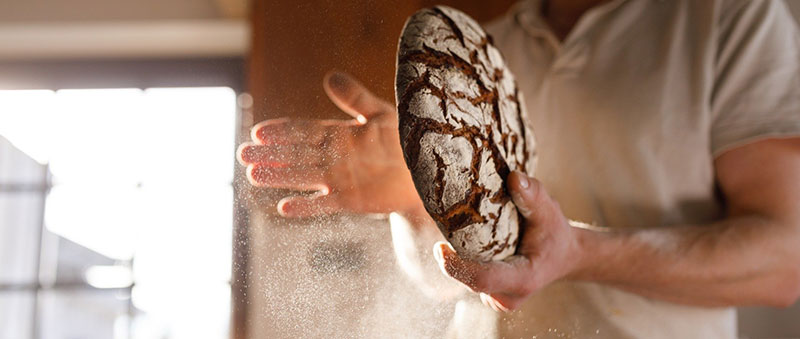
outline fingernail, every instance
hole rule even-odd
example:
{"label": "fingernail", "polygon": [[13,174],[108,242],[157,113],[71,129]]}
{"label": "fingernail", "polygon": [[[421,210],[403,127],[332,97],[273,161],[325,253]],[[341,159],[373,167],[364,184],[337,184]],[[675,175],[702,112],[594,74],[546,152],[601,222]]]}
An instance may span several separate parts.
{"label": "fingernail", "polygon": [[491,297],[493,300],[498,309],[502,312],[506,313],[510,312],[510,309],[505,306],[496,299],[492,297]]}
{"label": "fingernail", "polygon": [[432,252],[433,252],[434,257],[437,262],[441,262],[442,260],[442,255],[440,247],[437,243],[434,247]]}
{"label": "fingernail", "polygon": [[446,276],[450,276],[450,275],[447,271],[445,262],[443,256],[443,252],[444,248],[445,247],[441,246],[441,242],[437,242],[434,246],[434,256],[437,262],[437,265],[442,273]]}
{"label": "fingernail", "polygon": [[247,172],[251,180],[256,183],[262,183],[266,180],[268,173],[265,169],[259,166],[255,166],[251,165]]}
{"label": "fingernail", "polygon": [[487,298],[487,295],[481,292],[479,295],[481,302],[486,306],[491,308],[492,307]]}
{"label": "fingernail", "polygon": [[525,201],[519,191],[515,190],[511,190],[510,193],[511,197],[515,204],[521,203]]}
{"label": "fingernail", "polygon": [[516,172],[518,179],[520,187],[524,189],[527,189],[530,185],[528,177],[524,174],[520,172]]}
{"label": "fingernail", "polygon": [[265,129],[263,128],[261,128],[255,131],[255,139],[263,142],[266,144],[268,144],[269,139],[269,135]]}
{"label": "fingernail", "polygon": [[238,146],[238,149],[236,153],[236,158],[239,163],[239,164],[244,165],[246,166],[247,162],[244,157],[246,150],[250,147],[244,144],[242,144]]}
{"label": "fingernail", "polygon": [[288,217],[290,214],[290,210],[288,206],[288,201],[284,200],[281,200],[277,205],[277,210],[280,215],[284,217]]}
{"label": "fingernail", "polygon": [[248,162],[252,162],[255,158],[254,149],[254,147],[247,145],[249,146],[244,146],[240,149],[240,153],[239,154],[241,157],[242,161]]}

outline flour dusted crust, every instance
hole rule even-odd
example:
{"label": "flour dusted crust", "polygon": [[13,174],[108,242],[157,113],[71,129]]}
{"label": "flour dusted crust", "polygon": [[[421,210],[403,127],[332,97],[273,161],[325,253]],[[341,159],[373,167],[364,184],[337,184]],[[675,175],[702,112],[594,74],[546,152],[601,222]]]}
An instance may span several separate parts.
{"label": "flour dusted crust", "polygon": [[406,163],[411,172],[415,186],[427,210],[456,251],[463,256],[481,261],[500,260],[515,253],[521,217],[506,190],[505,180],[513,169],[532,174],[532,159],[533,137],[524,123],[525,109],[514,79],[491,40],[476,22],[463,13],[448,7],[438,6],[420,11],[409,18],[400,39],[396,80],[396,97],[398,105],[400,139]]}

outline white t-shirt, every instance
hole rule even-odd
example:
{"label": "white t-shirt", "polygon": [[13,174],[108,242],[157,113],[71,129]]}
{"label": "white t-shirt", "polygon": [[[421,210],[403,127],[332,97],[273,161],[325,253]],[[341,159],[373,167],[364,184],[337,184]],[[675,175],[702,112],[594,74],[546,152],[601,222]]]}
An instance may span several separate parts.
{"label": "white t-shirt", "polygon": [[[528,118],[537,140],[538,166],[535,174],[560,204],[567,218],[606,227],[619,228],[663,227],[681,224],[705,224],[724,217],[724,205],[715,187],[714,157],[727,150],[762,138],[800,136],[800,34],[784,3],[777,0],[627,0],[614,0],[586,12],[563,43],[557,40],[539,15],[539,0],[519,2],[506,16],[490,25],[488,30],[504,54],[527,101]],[[599,284],[559,282],[533,295],[520,310],[503,317],[496,325],[501,338],[736,338],[735,310],[686,306],[650,299]]]}

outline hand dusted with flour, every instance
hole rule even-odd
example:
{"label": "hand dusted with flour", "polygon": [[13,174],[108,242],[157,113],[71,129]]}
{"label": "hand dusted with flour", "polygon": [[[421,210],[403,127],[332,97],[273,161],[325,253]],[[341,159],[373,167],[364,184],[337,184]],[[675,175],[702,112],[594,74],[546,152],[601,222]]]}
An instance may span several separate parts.
{"label": "hand dusted with flour", "polygon": [[524,122],[525,108],[513,77],[491,40],[476,22],[463,13],[448,7],[439,6],[417,12],[406,23],[399,45],[396,84],[400,137],[406,163],[411,172],[415,186],[428,212],[458,253],[465,257],[482,261],[499,260],[514,254],[519,236],[519,214],[506,189],[504,182],[511,171],[518,170],[531,174],[533,169],[533,137]]}

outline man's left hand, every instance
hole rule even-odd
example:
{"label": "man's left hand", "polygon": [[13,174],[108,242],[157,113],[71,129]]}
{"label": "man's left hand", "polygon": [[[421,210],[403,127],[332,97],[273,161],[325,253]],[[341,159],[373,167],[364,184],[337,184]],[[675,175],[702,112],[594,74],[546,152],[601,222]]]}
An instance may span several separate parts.
{"label": "man's left hand", "polygon": [[559,205],[548,194],[540,182],[519,172],[514,172],[509,175],[508,186],[513,200],[524,219],[522,237],[517,254],[502,261],[484,262],[477,262],[461,258],[446,242],[437,242],[434,247],[434,254],[443,272],[464,284],[473,291],[479,293],[482,301],[487,305],[498,311],[508,311],[518,308],[528,296],[551,283],[575,273],[581,266],[581,252],[579,247],[578,234],[579,230],[570,226]]}

